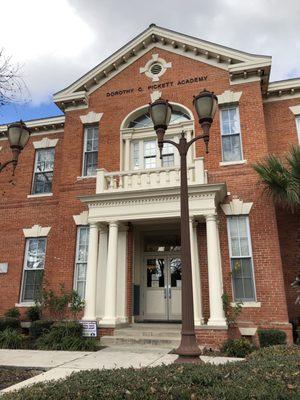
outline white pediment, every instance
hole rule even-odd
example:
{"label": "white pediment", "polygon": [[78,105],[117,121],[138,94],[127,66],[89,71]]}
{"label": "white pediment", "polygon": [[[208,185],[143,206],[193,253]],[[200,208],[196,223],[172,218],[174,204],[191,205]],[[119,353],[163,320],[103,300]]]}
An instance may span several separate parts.
{"label": "white pediment", "polygon": [[251,212],[250,211],[253,204],[254,203],[250,202],[247,203],[237,198],[233,198],[228,204],[221,204],[221,207],[225,215],[247,215]]}
{"label": "white pediment", "polygon": [[289,107],[289,108],[292,112],[294,115],[300,115],[300,104],[298,105]]}
{"label": "white pediment", "polygon": [[73,215],[73,217],[74,221],[77,226],[80,225],[88,225],[88,211],[84,211],[77,215]]}
{"label": "white pediment", "polygon": [[167,51],[223,69],[229,72],[230,79],[237,77],[242,77],[246,79],[251,74],[263,77],[264,80],[268,80],[271,58],[270,56],[255,55],[216,44],[170,30],[151,24],[148,28],[115,53],[68,87],[54,95],[54,100],[58,106],[65,108],[67,104],[73,104],[82,101],[86,103],[87,99],[83,94],[89,94],[100,87],[145,54],[155,48],[159,58],[159,48]]}
{"label": "white pediment", "polygon": [[58,142],[58,139],[50,139],[46,137],[39,141],[35,141],[34,140],[33,145],[35,149],[39,149],[55,147]]}
{"label": "white pediment", "polygon": [[32,238],[41,237],[46,237],[48,234],[51,228],[52,227],[43,227],[39,225],[34,225],[30,228],[24,228],[23,231],[25,237],[27,238],[34,237]]}
{"label": "white pediment", "polygon": [[217,96],[218,98],[218,104],[221,105],[230,104],[234,104],[238,103],[242,94],[242,92],[234,92],[230,90],[227,90],[222,93],[222,94]]}
{"label": "white pediment", "polygon": [[80,116],[80,119],[83,124],[86,124],[99,123],[103,115],[103,113],[97,113],[93,111],[90,111],[88,114]]}

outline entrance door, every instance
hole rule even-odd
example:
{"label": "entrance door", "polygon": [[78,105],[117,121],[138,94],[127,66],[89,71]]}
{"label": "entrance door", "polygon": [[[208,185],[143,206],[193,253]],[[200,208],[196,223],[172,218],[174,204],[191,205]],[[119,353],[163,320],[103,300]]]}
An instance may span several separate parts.
{"label": "entrance door", "polygon": [[173,255],[149,254],[144,259],[144,319],[149,320],[181,320],[181,260],[179,255]]}

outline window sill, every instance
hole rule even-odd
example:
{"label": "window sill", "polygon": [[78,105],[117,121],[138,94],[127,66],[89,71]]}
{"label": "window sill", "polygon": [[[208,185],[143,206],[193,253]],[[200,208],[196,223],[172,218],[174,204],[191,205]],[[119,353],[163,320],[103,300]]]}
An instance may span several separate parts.
{"label": "window sill", "polygon": [[34,302],[30,302],[31,301],[27,302],[23,302],[17,303],[16,302],[15,307],[32,307],[36,305],[36,303]]}
{"label": "window sill", "polygon": [[33,194],[27,195],[27,198],[35,198],[44,197],[48,197],[53,196],[53,193],[42,193],[40,194]]}
{"label": "window sill", "polygon": [[95,179],[98,177],[95,175],[91,176],[79,176],[77,177],[77,181],[80,180],[91,179],[91,178]]}
{"label": "window sill", "polygon": [[[241,303],[242,308],[260,308],[261,306],[261,302],[250,301],[248,302],[244,302],[242,305]],[[231,306],[233,306],[233,307],[237,305],[237,303],[235,302],[231,302]]]}
{"label": "window sill", "polygon": [[247,160],[239,160],[237,161],[223,161],[219,163],[220,166],[224,166],[239,165],[246,164],[247,162]]}

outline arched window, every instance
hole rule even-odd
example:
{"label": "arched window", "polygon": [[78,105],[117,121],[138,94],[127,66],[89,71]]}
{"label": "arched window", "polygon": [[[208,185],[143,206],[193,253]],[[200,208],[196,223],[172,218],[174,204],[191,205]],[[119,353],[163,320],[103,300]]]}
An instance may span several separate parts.
{"label": "arched window", "polygon": [[[143,112],[142,114],[136,117],[128,123],[128,128],[145,128],[153,126],[153,125],[152,121],[148,112]],[[190,116],[185,112],[181,110],[173,108],[172,114],[171,116],[170,125],[175,124],[186,121],[191,120]]]}

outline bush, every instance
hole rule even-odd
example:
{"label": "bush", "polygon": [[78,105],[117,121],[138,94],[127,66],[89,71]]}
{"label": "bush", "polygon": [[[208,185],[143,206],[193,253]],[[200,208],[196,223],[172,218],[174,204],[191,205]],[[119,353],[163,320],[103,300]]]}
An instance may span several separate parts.
{"label": "bush", "polygon": [[21,326],[19,319],[10,317],[2,317],[4,318],[0,318],[0,332],[6,330],[4,329],[11,328],[17,330],[18,330],[22,327]]}
{"label": "bush", "polygon": [[45,333],[49,332],[50,329],[53,324],[53,321],[47,320],[36,320],[38,321],[33,321],[29,329],[29,333],[32,338],[35,339],[39,338],[39,337]]}
{"label": "bush", "polygon": [[282,346],[274,353],[274,348],[268,348],[256,351],[245,361],[222,365],[202,364],[174,364],[150,368],[133,369],[135,368],[104,370],[97,369],[75,373],[63,380],[41,383],[24,388],[19,391],[3,394],[2,400],[22,400],[26,399],[35,400],[83,400],[102,399],[117,400],[123,399],[142,400],[192,400],[251,400],[295,400],[300,398],[299,370],[300,348],[296,346]]}
{"label": "bush", "polygon": [[94,351],[98,349],[97,345],[96,340],[83,338],[82,336],[82,325],[76,322],[66,322],[53,325],[48,333],[43,334],[36,342],[37,348],[41,350],[59,350],[82,351]]}
{"label": "bush", "polygon": [[10,308],[5,314],[4,313],[5,317],[15,318],[19,318],[20,316],[20,310],[19,312],[18,308],[14,307],[12,308]]}
{"label": "bush", "polygon": [[265,347],[284,344],[286,343],[286,334],[284,331],[273,329],[268,329],[262,330],[258,330],[259,342],[261,347]]}
{"label": "bush", "polygon": [[17,331],[11,328],[6,328],[4,331],[0,332],[0,348],[3,349],[19,349],[23,347],[25,338],[24,337],[24,336]]}
{"label": "bush", "polygon": [[223,345],[221,349],[221,351],[225,354],[230,357],[239,357],[243,358],[247,355],[251,353],[254,349],[253,345],[247,339],[243,338],[239,339],[231,339],[226,341]]}
{"label": "bush", "polygon": [[36,306],[32,306],[34,307],[30,307],[26,312],[26,315],[29,321],[35,321],[40,320],[40,307]]}

